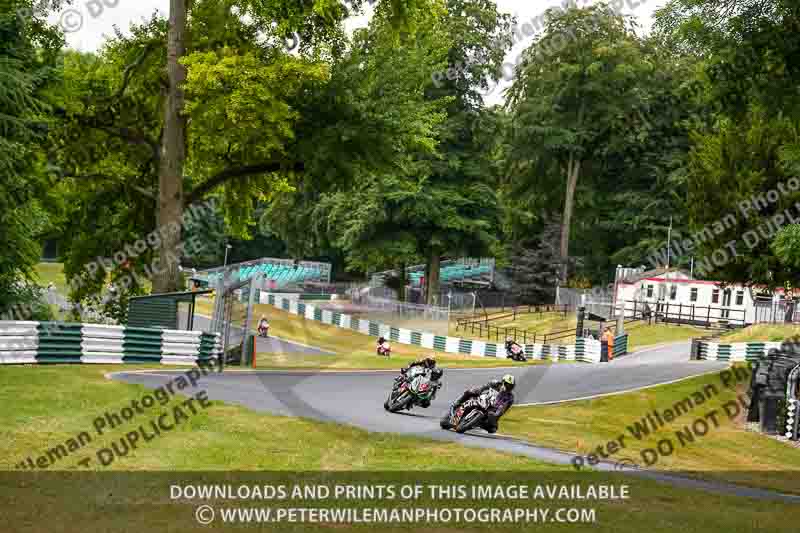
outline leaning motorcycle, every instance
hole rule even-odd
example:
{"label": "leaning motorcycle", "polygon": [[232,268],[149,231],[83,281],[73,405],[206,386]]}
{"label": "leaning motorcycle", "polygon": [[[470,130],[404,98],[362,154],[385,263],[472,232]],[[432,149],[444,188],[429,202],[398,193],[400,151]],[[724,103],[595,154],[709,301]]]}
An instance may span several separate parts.
{"label": "leaning motorcycle", "polygon": [[395,379],[395,383],[393,389],[384,405],[385,409],[390,412],[395,413],[405,409],[411,409],[414,405],[430,404],[434,397],[436,392],[441,385],[432,381],[424,371],[420,373],[409,377],[400,376]]}
{"label": "leaning motorcycle", "polygon": [[527,361],[527,357],[525,353],[523,348],[516,352],[511,348],[506,348],[506,354],[507,358],[514,360],[514,361],[525,362]]}
{"label": "leaning motorcycle", "polygon": [[455,409],[451,408],[449,416],[442,420],[441,425],[442,429],[454,429],[458,433],[463,433],[471,429],[481,427],[488,416],[489,412],[495,404],[499,394],[497,390],[490,388],[477,397],[471,398]]}

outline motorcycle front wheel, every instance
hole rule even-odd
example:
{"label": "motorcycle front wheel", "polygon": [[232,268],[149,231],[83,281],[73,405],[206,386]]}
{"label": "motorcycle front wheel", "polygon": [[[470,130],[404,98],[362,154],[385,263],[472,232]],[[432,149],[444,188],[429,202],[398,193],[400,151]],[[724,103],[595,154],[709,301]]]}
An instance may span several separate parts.
{"label": "motorcycle front wheel", "polygon": [[405,391],[392,401],[390,398],[388,410],[393,413],[399,412],[406,407],[408,403],[412,401],[411,394],[407,391]]}
{"label": "motorcycle front wheel", "polygon": [[484,415],[479,409],[474,409],[462,417],[455,429],[457,433],[463,433],[480,425]]}

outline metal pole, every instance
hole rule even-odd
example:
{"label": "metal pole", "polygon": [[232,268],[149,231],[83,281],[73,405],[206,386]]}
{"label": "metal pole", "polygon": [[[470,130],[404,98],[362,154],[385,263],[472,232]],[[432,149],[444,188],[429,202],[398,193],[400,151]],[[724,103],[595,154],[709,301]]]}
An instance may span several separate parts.
{"label": "metal pole", "polygon": [[667,263],[666,268],[669,269],[670,263],[671,240],[672,218],[672,216],[670,216],[670,224],[668,229],[667,258]]}

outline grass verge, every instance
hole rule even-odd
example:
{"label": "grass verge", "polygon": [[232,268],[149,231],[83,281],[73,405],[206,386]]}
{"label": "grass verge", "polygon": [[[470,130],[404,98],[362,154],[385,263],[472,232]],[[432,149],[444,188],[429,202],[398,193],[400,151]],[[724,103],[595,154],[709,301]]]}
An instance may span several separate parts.
{"label": "grass verge", "polygon": [[778,342],[793,338],[800,336],[800,325],[764,324],[757,324],[725,334],[720,338],[720,342],[746,342],[763,341]]}

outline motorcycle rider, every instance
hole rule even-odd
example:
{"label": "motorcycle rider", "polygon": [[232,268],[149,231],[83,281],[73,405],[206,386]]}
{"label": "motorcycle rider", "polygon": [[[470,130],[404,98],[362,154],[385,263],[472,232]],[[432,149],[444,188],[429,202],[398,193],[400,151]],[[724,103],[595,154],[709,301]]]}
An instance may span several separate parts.
{"label": "motorcycle rider", "polygon": [[479,396],[491,388],[499,392],[498,396],[493,407],[489,411],[482,427],[491,434],[497,431],[499,418],[504,415],[513,404],[514,400],[513,390],[515,386],[515,380],[513,375],[506,374],[499,380],[493,380],[483,386],[465,391],[460,398],[453,403],[450,409],[442,419],[440,424],[443,429],[451,429],[450,421],[452,414],[458,407],[471,398]]}
{"label": "motorcycle rider", "polygon": [[258,331],[259,335],[264,337],[268,337],[269,325],[268,321],[265,315],[262,315],[260,319],[258,327]]}
{"label": "motorcycle rider", "polygon": [[507,355],[516,355],[520,354],[523,350],[521,346],[517,343],[510,336],[506,340],[505,347]]}
{"label": "motorcycle rider", "polygon": [[[419,373],[427,373],[432,385],[436,388],[431,399],[435,398],[436,391],[443,386],[440,381],[443,374],[443,370],[437,367],[435,359],[431,357],[427,357],[422,359],[414,361],[400,370],[402,376],[398,376],[395,381],[395,389],[404,381],[410,382]],[[427,409],[430,405],[430,401],[426,401],[420,406]]]}
{"label": "motorcycle rider", "polygon": [[387,340],[382,336],[377,340],[377,351],[378,355],[386,356],[390,356],[391,348]]}

